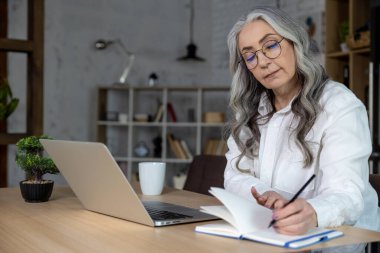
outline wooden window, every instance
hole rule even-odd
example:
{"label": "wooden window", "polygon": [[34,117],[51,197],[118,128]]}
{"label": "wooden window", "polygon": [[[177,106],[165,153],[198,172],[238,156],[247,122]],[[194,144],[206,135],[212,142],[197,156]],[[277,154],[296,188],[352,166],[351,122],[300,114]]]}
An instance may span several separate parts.
{"label": "wooden window", "polygon": [[30,135],[37,135],[42,134],[43,130],[43,65],[44,13],[44,0],[25,0],[27,3],[27,39],[25,40],[8,38],[7,34],[8,18],[8,0],[0,0],[0,76],[7,77],[8,70],[7,57],[7,52],[17,52],[27,54],[26,99],[26,131],[22,133],[7,133],[6,126],[0,134],[0,187],[7,187],[7,145],[16,143],[21,138]]}

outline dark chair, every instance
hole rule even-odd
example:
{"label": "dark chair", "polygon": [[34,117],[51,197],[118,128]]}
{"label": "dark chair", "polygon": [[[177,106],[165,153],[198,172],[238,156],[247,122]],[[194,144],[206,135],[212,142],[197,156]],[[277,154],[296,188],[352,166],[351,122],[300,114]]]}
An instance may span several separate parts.
{"label": "dark chair", "polygon": [[370,174],[369,177],[369,181],[370,183],[377,193],[378,197],[378,203],[380,207],[380,174]]}
{"label": "dark chair", "polygon": [[224,178],[224,172],[226,165],[226,159],[224,156],[206,155],[198,155],[194,157],[194,158],[189,168],[186,181],[183,189],[186,190],[204,194],[210,195],[208,191],[211,187],[219,187],[223,188]]}

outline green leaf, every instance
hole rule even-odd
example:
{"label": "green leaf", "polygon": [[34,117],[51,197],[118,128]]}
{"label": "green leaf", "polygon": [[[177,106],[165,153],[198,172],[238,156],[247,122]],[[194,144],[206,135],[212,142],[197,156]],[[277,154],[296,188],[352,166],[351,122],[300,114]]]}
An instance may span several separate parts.
{"label": "green leaf", "polygon": [[6,106],[0,103],[0,120],[2,120],[6,119],[5,114],[6,116]]}
{"label": "green leaf", "polygon": [[8,101],[6,101],[7,97],[8,96],[6,87],[4,85],[0,85],[0,103],[4,104]]}
{"label": "green leaf", "polygon": [[9,103],[7,107],[6,118],[10,116],[14,111],[18,105],[19,101],[19,99],[15,98],[13,98],[10,103]]}
{"label": "green leaf", "polygon": [[11,89],[7,80],[6,79],[2,79],[1,81],[0,79],[0,119],[3,120],[10,116],[15,110],[18,105],[19,101],[17,98],[13,98],[13,95]]}

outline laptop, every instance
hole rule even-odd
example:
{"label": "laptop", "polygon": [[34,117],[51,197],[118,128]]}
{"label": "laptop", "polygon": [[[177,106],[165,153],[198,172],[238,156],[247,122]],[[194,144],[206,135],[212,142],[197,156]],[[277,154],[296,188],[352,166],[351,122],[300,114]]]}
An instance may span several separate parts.
{"label": "laptop", "polygon": [[41,144],[52,159],[67,182],[84,207],[88,210],[107,215],[154,227],[193,222],[218,219],[218,218],[201,212],[199,210],[157,201],[141,201],[106,146],[101,143],[40,139]]}

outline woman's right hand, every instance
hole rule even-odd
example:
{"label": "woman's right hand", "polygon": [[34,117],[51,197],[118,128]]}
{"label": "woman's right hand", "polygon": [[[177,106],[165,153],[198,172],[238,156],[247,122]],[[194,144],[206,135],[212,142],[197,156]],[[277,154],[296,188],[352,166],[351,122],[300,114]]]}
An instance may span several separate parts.
{"label": "woman's right hand", "polygon": [[251,192],[254,198],[256,199],[257,203],[268,208],[273,209],[278,209],[283,207],[287,202],[288,201],[279,194],[273,191],[268,191],[262,194],[259,194],[255,188],[256,187],[252,187],[251,190]]}

